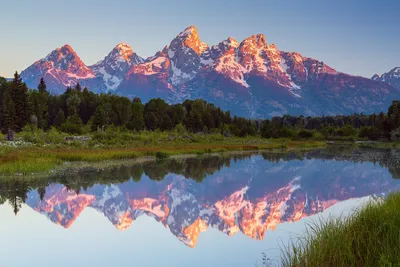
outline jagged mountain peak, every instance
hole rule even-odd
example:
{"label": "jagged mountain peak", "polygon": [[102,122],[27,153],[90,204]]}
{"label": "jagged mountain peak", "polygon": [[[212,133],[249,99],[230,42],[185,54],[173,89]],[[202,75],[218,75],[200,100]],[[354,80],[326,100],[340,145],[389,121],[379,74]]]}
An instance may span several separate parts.
{"label": "jagged mountain peak", "polygon": [[222,45],[228,48],[235,48],[235,49],[239,47],[239,42],[232,37],[228,37],[227,39],[221,42],[220,42],[218,46],[221,46]]}
{"label": "jagged mountain peak", "polygon": [[116,47],[118,49],[123,49],[127,48],[128,49],[132,49],[130,45],[124,42],[120,42]]}
{"label": "jagged mountain peak", "polygon": [[143,63],[144,59],[135,53],[130,45],[122,42],[117,45],[103,60],[94,65],[90,67],[96,75],[96,77],[100,77],[104,81],[105,89],[108,90],[114,90],[120,85],[124,78],[127,73],[133,65],[137,65]]}
{"label": "jagged mountain peak", "polygon": [[56,51],[67,52],[71,53],[75,53],[75,52],[71,46],[72,45],[66,44],[61,47],[56,49]]}
{"label": "jagged mountain peak", "polygon": [[[85,65],[77,54],[70,45],[66,44],[60,48],[55,49],[48,55],[43,59],[34,64],[46,66],[45,68],[52,72],[52,76],[57,75],[57,71],[62,71],[66,73],[68,77],[77,78],[93,78],[94,75],[91,69]],[[69,82],[67,86],[70,86]]]}
{"label": "jagged mountain peak", "polygon": [[21,72],[21,77],[30,88],[35,88],[42,77],[44,78],[51,92],[62,93],[69,86],[73,86],[82,81],[95,78],[95,74],[89,67],[85,65],[77,54],[70,45],[67,44],[54,50],[45,57],[37,61],[26,69]]}
{"label": "jagged mountain peak", "polygon": [[198,32],[197,28],[193,25],[192,25],[188,27],[183,30],[178,36],[178,38],[192,36],[190,35],[198,36]]}
{"label": "jagged mountain peak", "polygon": [[208,49],[208,45],[202,42],[201,41],[197,30],[195,26],[190,26],[187,28],[178,35],[171,43],[170,48],[177,49],[180,47],[183,49],[188,48],[192,49],[193,51],[199,55],[204,52]]}
{"label": "jagged mountain peak", "polygon": [[122,56],[127,60],[131,60],[129,58],[134,54],[133,50],[131,46],[125,43],[119,43],[113,50],[112,52],[117,53]]}
{"label": "jagged mountain peak", "polygon": [[213,60],[211,58],[209,46],[201,41],[195,26],[190,26],[178,35],[170,44],[168,51],[168,57],[171,62],[171,73],[170,82],[174,85],[182,84],[194,78],[200,68],[204,66],[212,64]]}
{"label": "jagged mountain peak", "polygon": [[388,72],[391,73],[396,74],[400,74],[400,67],[396,67],[394,68],[390,71]]}
{"label": "jagged mountain peak", "polygon": [[257,48],[261,48],[269,46],[268,45],[265,38],[264,34],[255,34],[257,35],[253,35],[243,40],[242,44],[240,45],[245,46],[253,45],[256,46]]}
{"label": "jagged mountain peak", "polygon": [[376,74],[370,79],[377,81],[384,82],[388,83],[397,88],[400,89],[400,67],[396,67],[385,73],[380,76],[377,74]]}
{"label": "jagged mountain peak", "polygon": [[169,47],[167,44],[162,50],[161,52],[165,54],[168,54]]}
{"label": "jagged mountain peak", "polygon": [[79,57],[70,45],[67,44],[63,46],[54,50],[43,59],[45,61],[51,61],[55,63],[62,61],[66,62],[67,61],[77,60],[78,62],[83,64],[80,59]]}
{"label": "jagged mountain peak", "polygon": [[[113,91],[118,94],[129,96],[139,96],[145,101],[155,97],[162,97],[171,102],[183,101],[187,99],[202,98],[219,105],[225,109],[230,109],[237,115],[261,118],[289,113],[309,115],[327,114],[327,108],[330,114],[338,114],[360,112],[378,112],[385,109],[388,103],[397,98],[399,93],[394,87],[400,88],[400,67],[395,68],[381,76],[374,76],[373,79],[382,83],[371,81],[338,72],[322,62],[293,52],[280,51],[275,44],[268,44],[264,34],[256,34],[238,42],[235,38],[230,37],[211,47],[201,41],[197,28],[192,25],[177,35],[171,42],[155,55],[145,60],[136,54],[126,42],[119,43],[103,60],[92,66],[86,66],[69,44],[56,49],[21,73],[22,78],[30,88],[36,88],[40,78],[44,77],[49,89],[56,93],[63,93],[67,86],[73,86],[78,82],[97,93]],[[341,101],[330,102],[334,97]]]}
{"label": "jagged mountain peak", "polygon": [[371,79],[376,81],[377,79],[378,81],[381,76],[378,74],[374,74],[371,78]]}

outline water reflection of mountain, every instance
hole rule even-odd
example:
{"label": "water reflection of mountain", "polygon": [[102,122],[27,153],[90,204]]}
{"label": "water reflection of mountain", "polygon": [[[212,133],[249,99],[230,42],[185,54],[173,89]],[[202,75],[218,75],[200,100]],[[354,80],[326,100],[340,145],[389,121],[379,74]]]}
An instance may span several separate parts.
{"label": "water reflection of mountain", "polygon": [[[277,154],[265,153],[253,156],[247,154],[219,157],[195,158],[183,160],[172,160],[120,168],[97,173],[87,172],[72,176],[65,175],[53,178],[43,184],[32,184],[17,182],[0,184],[0,204],[7,199],[17,212],[23,202],[46,216],[53,222],[67,228],[71,226],[84,208],[90,206],[102,213],[120,230],[128,229],[136,218],[145,214],[165,225],[178,238],[188,246],[194,247],[201,232],[211,226],[228,235],[240,232],[254,239],[262,239],[268,230],[273,230],[279,223],[296,221],[300,219],[323,211],[334,204],[343,200],[388,192],[399,188],[400,181],[394,180],[388,170],[364,159],[366,154],[357,152],[341,153],[342,160],[327,150],[303,153]],[[396,157],[385,155],[394,151],[371,151],[371,156],[384,166],[389,167]]]}

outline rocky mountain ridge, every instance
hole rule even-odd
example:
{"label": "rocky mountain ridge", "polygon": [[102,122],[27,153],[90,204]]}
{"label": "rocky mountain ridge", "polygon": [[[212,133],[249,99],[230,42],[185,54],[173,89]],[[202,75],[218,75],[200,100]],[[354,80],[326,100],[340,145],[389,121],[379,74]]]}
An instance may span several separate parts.
{"label": "rocky mountain ridge", "polygon": [[[111,92],[128,97],[139,97],[145,102],[152,98],[160,97],[171,103],[177,103],[189,99],[202,98],[232,111],[233,114],[254,118],[263,118],[286,114],[306,116],[380,112],[386,111],[392,100],[400,98],[400,89],[394,81],[389,84],[388,74],[372,79],[348,75],[335,70],[321,61],[303,56],[298,53],[281,51],[273,44],[268,44],[263,34],[253,35],[240,42],[230,37],[216,45],[210,46],[202,42],[196,27],[190,26],[176,36],[168,45],[151,57],[144,59],[135,53],[129,45],[122,43],[118,45],[101,61],[91,66],[86,66],[68,44],[51,52],[48,56],[36,62],[21,73],[21,76],[30,88],[35,88],[43,76],[51,92],[62,93],[67,86],[74,86],[77,82],[97,93]],[[392,77],[398,73],[394,71]]]}

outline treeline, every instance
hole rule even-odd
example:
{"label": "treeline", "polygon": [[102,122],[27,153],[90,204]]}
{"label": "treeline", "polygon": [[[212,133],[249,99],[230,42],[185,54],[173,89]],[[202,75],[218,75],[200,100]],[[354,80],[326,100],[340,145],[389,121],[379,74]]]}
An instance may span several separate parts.
{"label": "treeline", "polygon": [[313,117],[295,116],[286,115],[282,117],[274,117],[270,120],[263,121],[260,131],[262,136],[266,138],[290,138],[295,137],[307,139],[309,138],[326,139],[342,139],[359,138],[372,140],[385,139],[400,139],[400,134],[396,131],[400,126],[400,101],[393,101],[392,105],[388,108],[388,113],[381,112],[378,114],[364,115],[366,114],[341,115],[333,116]]}
{"label": "treeline", "polygon": [[269,120],[251,120],[231,115],[229,111],[224,111],[212,104],[200,99],[196,100],[187,100],[181,104],[168,105],[163,99],[153,99],[144,105],[139,98],[131,99],[111,94],[96,94],[78,84],[74,87],[68,87],[63,95],[50,95],[45,82],[42,78],[37,89],[29,90],[16,72],[14,78],[11,82],[0,77],[0,129],[4,134],[11,130],[17,132],[37,128],[46,131],[52,128],[71,134],[79,134],[91,132],[103,131],[110,126],[119,127],[128,131],[156,130],[165,131],[179,129],[193,133],[218,133],[228,136],[232,135],[241,137],[258,135],[267,138],[324,139],[335,139],[358,138],[374,140],[385,138],[390,139],[396,136],[400,138],[400,133],[394,134],[396,129],[400,126],[400,102],[395,100],[389,108],[388,113],[370,114],[372,115],[357,114],[342,116],[307,117],[286,115],[282,117],[275,117]]}
{"label": "treeline", "polygon": [[13,80],[8,82],[4,79],[0,79],[0,130],[5,134],[9,129],[18,132],[27,127],[35,127],[45,130],[54,127],[62,131],[74,134],[81,134],[85,131],[102,131],[110,125],[125,128],[130,131],[155,130],[167,131],[179,127],[184,128],[188,131],[195,133],[202,132],[207,133],[218,132],[240,136],[255,135],[257,131],[256,123],[250,120],[234,116],[232,117],[229,111],[224,112],[219,108],[203,100],[188,100],[181,104],[169,105],[162,99],[153,99],[144,105],[139,98],[131,99],[111,94],[96,94],[78,84],[74,87],[68,87],[63,95],[49,95],[45,82],[42,78],[36,90],[29,90],[16,72]]}

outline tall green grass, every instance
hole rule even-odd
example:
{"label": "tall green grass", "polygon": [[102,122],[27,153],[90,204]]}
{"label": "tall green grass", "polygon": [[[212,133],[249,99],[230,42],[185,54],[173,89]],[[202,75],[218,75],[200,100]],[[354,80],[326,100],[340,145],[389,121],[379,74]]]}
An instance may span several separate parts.
{"label": "tall green grass", "polygon": [[349,266],[400,266],[400,192],[389,196],[385,201],[372,201],[349,216],[342,218],[328,220],[315,223],[308,225],[305,236],[297,239],[285,250],[283,251],[282,266],[301,267],[306,266],[311,267],[336,266],[334,267]]}

